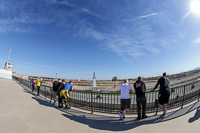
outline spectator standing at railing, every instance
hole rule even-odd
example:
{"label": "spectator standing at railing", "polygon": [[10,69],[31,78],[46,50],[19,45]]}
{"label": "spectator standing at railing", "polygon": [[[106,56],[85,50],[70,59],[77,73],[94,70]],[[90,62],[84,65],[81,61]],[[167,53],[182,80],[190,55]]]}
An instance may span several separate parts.
{"label": "spectator standing at railing", "polygon": [[72,81],[71,80],[65,85],[64,89],[60,92],[61,99],[62,97],[62,102],[66,103],[65,104],[65,108],[67,109],[70,109],[68,102],[69,103],[70,96],[69,95],[69,91],[72,91],[73,89]]}
{"label": "spectator standing at railing", "polygon": [[20,78],[20,83],[22,83],[22,75]]}
{"label": "spectator standing at railing", "polygon": [[61,90],[63,90],[65,86],[65,80],[61,80],[63,81],[60,83],[58,83],[58,88],[57,92],[58,98],[58,106],[59,108],[63,107],[62,98],[60,95]]}
{"label": "spectator standing at railing", "polygon": [[73,87],[71,79],[65,86],[64,90],[69,90],[67,91],[73,90]]}
{"label": "spectator standing at railing", "polygon": [[57,97],[58,83],[62,82],[61,81],[59,78],[57,82],[56,79],[53,83],[53,92],[52,96],[53,94],[54,103],[55,105]]}
{"label": "spectator standing at railing", "polygon": [[141,118],[141,105],[142,107],[142,119],[146,118],[147,118],[146,111],[146,96],[145,98],[146,86],[144,82],[143,82],[141,77],[139,76],[137,81],[134,83],[134,87],[136,94],[137,98],[136,96],[137,103],[138,113],[138,120],[140,120]]}
{"label": "spectator standing at railing", "polygon": [[34,90],[35,80],[33,78],[32,83],[32,93]]}
{"label": "spectator standing at railing", "polygon": [[128,80],[126,79],[125,79],[123,84],[120,85],[120,89],[121,95],[120,100],[121,98],[121,112],[119,112],[120,117],[123,121],[125,118],[125,114],[128,110],[129,107],[130,109],[131,101],[129,94],[130,93],[132,93],[132,89],[130,84],[128,84]]}
{"label": "spectator standing at railing", "polygon": [[37,94],[39,97],[40,87],[41,83],[40,78],[40,76],[37,80]]}
{"label": "spectator standing at railing", "polygon": [[164,74],[163,72],[163,75],[158,81],[153,90],[154,91],[160,84],[159,95],[159,101],[158,99],[159,104],[158,104],[161,109],[163,110],[163,114],[159,116],[162,118],[164,118],[166,113],[167,113],[167,105],[169,101],[170,93],[170,82],[168,78],[167,77],[166,71]]}

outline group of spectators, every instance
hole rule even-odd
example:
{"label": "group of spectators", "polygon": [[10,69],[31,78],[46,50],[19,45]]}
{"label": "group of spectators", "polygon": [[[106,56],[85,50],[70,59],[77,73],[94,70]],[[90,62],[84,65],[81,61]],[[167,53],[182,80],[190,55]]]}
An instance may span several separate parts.
{"label": "group of spectators", "polygon": [[[61,108],[63,107],[63,102],[64,104],[66,109],[69,109],[70,108],[68,104],[69,102],[70,97],[68,92],[69,90],[73,90],[73,87],[71,79],[65,86],[65,80],[58,79],[58,80],[53,81],[53,90],[50,102],[51,103],[52,98],[54,99],[54,103],[55,105],[58,98],[58,107]],[[37,82],[35,82],[34,78],[31,82],[32,84],[32,92],[34,91],[35,85],[36,84],[37,86],[37,95],[39,96],[41,82],[40,77],[35,81]]]}
{"label": "group of spectators", "polygon": [[[73,89],[72,81],[70,80],[65,86],[65,80],[58,79],[57,81],[53,81],[53,91],[51,99],[54,99],[54,105],[56,102],[58,98],[58,107],[61,108],[63,107],[63,102],[64,104],[66,109],[68,109],[70,108],[68,104],[70,99],[70,97],[68,91]],[[163,114],[160,115],[161,118],[165,117],[165,115],[167,112],[167,105],[169,101],[170,93],[170,82],[167,76],[166,71],[161,78],[160,78],[152,91],[153,91],[160,85],[159,93],[158,106],[163,110]],[[138,116],[138,120],[147,118],[146,111],[146,98],[145,94],[146,90],[146,86],[141,77],[139,76],[137,81],[133,84],[134,90],[135,88],[136,97],[138,112],[137,111]],[[120,85],[120,89],[121,95],[120,100],[121,98],[121,112],[119,112],[120,117],[123,121],[125,118],[125,114],[128,110],[129,109],[131,104],[131,100],[129,94],[130,93],[132,93],[132,88],[130,84],[128,84],[128,80],[126,79],[125,79],[123,84]],[[37,95],[39,95],[41,82],[39,77],[36,82],[37,86]],[[32,80],[32,92],[34,91],[35,81],[36,80]],[[51,102],[51,100],[50,99],[50,104]],[[141,111],[142,109],[142,113]]]}
{"label": "group of spectators", "polygon": [[68,105],[70,98],[68,91],[73,90],[73,87],[71,79],[65,86],[65,80],[58,79],[58,81],[54,81],[53,84],[53,94],[51,100],[53,97],[54,101],[54,105],[56,102],[58,98],[58,107],[61,108],[63,107],[63,102],[65,106],[65,109],[70,109],[70,106]]}
{"label": "group of spectators", "polygon": [[[166,71],[161,78],[160,78],[152,91],[153,91],[160,85],[159,93],[158,106],[163,110],[163,114],[160,115],[161,118],[164,118],[166,113],[167,113],[167,105],[169,101],[170,93],[170,82],[167,76]],[[137,103],[138,113],[137,111],[138,116],[138,120],[147,118],[146,111],[146,96],[145,98],[146,86],[144,82],[143,82],[141,77],[139,76],[137,81],[135,82],[133,86],[135,90]],[[119,112],[120,117],[123,121],[125,118],[125,114],[128,110],[128,107],[129,109],[131,104],[131,100],[129,94],[130,93],[132,93],[132,88],[130,84],[128,84],[128,80],[124,80],[124,83],[120,85],[121,97],[121,112]],[[142,113],[141,111],[142,109]]]}
{"label": "group of spectators", "polygon": [[[39,96],[40,89],[41,83],[40,77],[36,80],[37,90],[37,95]],[[32,93],[34,91],[35,85],[35,80],[33,78],[32,83]]]}

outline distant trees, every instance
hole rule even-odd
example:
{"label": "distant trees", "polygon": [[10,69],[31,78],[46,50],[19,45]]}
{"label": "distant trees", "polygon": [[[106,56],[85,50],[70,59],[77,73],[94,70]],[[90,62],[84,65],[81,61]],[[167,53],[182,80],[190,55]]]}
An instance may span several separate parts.
{"label": "distant trees", "polygon": [[112,79],[113,82],[114,80],[114,89],[116,86],[116,81],[118,81],[117,75],[116,77],[115,75]]}

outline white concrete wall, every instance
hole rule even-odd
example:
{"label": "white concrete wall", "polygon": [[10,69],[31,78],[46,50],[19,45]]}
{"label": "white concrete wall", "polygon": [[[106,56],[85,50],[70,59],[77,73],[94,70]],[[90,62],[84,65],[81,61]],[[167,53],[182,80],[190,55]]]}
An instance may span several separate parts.
{"label": "white concrete wall", "polygon": [[9,71],[4,69],[0,69],[0,78],[8,79],[12,79],[12,71]]}

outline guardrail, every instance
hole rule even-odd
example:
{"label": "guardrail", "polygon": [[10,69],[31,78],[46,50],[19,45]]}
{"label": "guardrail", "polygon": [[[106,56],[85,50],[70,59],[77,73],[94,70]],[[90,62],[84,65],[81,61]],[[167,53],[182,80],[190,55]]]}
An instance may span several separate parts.
{"label": "guardrail", "polygon": [[[93,91],[81,91],[75,90],[77,91],[70,91],[69,94],[71,99],[70,101],[70,105],[74,107],[93,112],[110,113],[115,114],[119,112],[120,106],[120,93],[118,92],[114,92],[110,93]],[[181,107],[181,109],[184,105],[199,99],[200,95],[200,81],[196,80],[198,81],[196,81],[179,86],[173,87],[171,89],[171,93],[168,106],[168,109],[172,109],[174,108]],[[158,108],[157,103],[159,95],[158,90],[157,90],[153,92],[146,92],[147,103],[146,106],[146,111],[147,113],[151,113],[155,112],[157,115],[157,112],[161,110]],[[42,95],[46,98],[48,98],[52,100],[52,87],[41,85],[40,90],[40,95]],[[130,110],[126,113],[129,114],[137,114],[137,110],[136,95],[137,94],[133,93],[131,95],[130,93],[131,101],[131,105]],[[31,84],[29,81],[17,78],[18,77],[13,77],[13,80],[14,79],[23,85],[31,89]],[[35,93],[37,90],[37,88],[35,88]]]}

